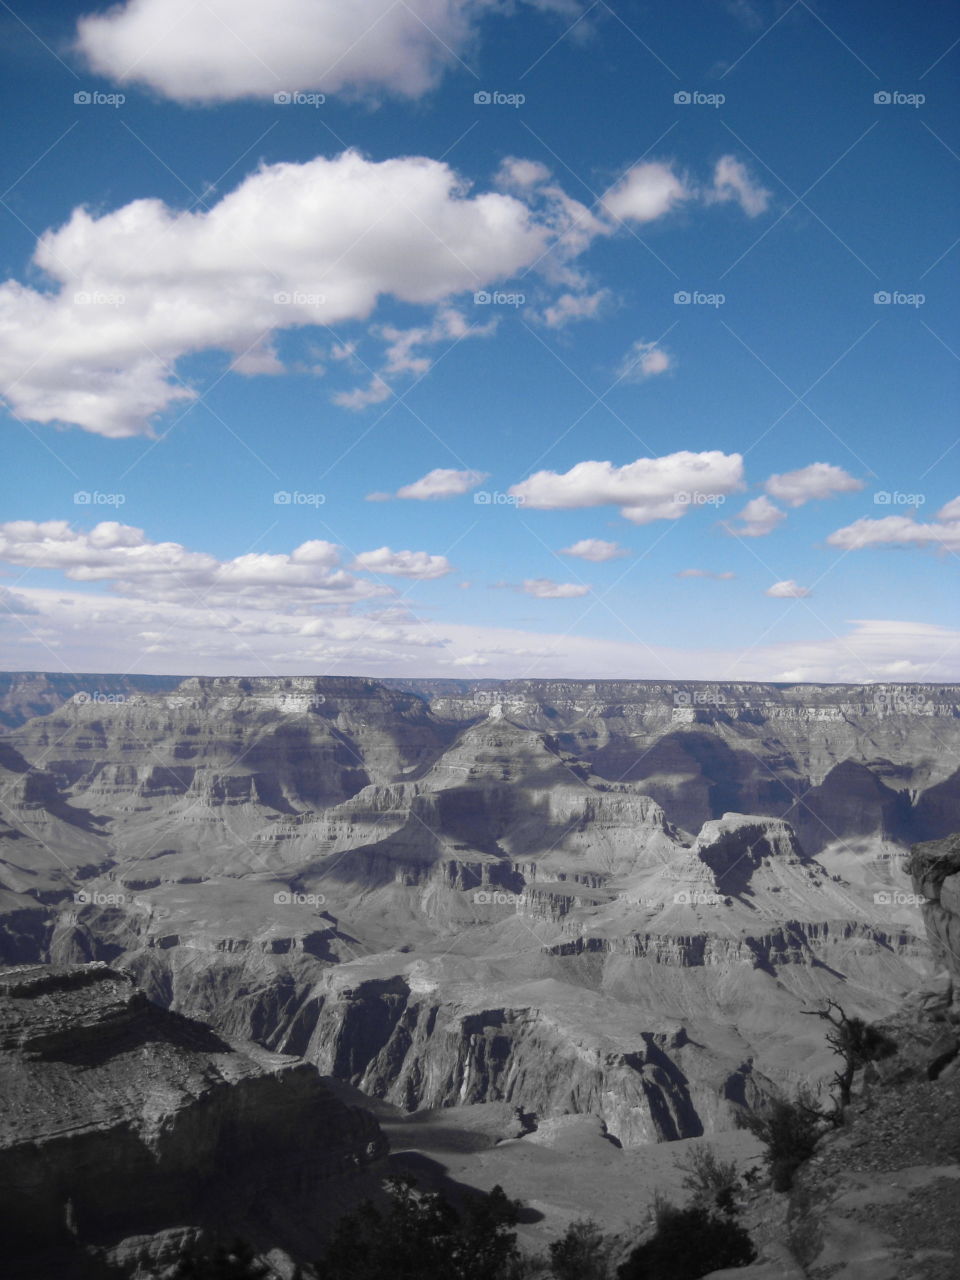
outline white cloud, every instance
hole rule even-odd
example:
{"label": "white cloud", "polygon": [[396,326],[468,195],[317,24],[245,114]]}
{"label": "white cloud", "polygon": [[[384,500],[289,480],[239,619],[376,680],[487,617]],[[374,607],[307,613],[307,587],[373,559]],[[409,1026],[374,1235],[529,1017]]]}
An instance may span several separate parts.
{"label": "white cloud", "polygon": [[937,521],[925,523],[908,516],[893,515],[875,519],[864,517],[830,534],[826,540],[829,545],[849,550],[855,550],[873,546],[932,547],[951,552],[960,551],[960,496],[950,501],[937,512]]}
{"label": "white cloud", "polygon": [[768,495],[793,507],[798,507],[809,501],[831,498],[837,494],[862,490],[865,484],[838,466],[821,462],[815,462],[803,468],[782,474],[770,475],[764,486]]}
{"label": "white cloud", "polygon": [[386,379],[406,375],[422,378],[431,369],[432,359],[421,349],[448,340],[459,341],[465,338],[491,336],[496,330],[498,322],[495,317],[485,324],[471,323],[463,313],[452,307],[443,307],[438,313],[431,324],[403,330],[391,325],[373,326],[372,335],[386,343],[383,366],[377,371],[372,372],[367,385],[349,392],[340,392],[333,396],[333,402],[346,409],[360,410],[385,400],[393,393],[392,384]]}
{"label": "white cloud", "polygon": [[526,507],[545,509],[567,509],[613,504],[621,506],[621,515],[639,525],[659,519],[678,519],[690,509],[689,495],[694,493],[706,496],[725,495],[743,488],[743,463],[740,454],[727,455],[719,451],[696,453],[681,451],[664,457],[639,459],[619,468],[608,461],[583,461],[564,473],[541,471],[509,489],[510,494],[521,498]]}
{"label": "white cloud", "polygon": [[596,563],[604,562],[629,555],[629,551],[622,547],[616,542],[593,538],[579,540],[569,547],[561,549],[561,554],[572,556]]}
{"label": "white cloud", "polygon": [[720,203],[736,201],[747,215],[752,218],[766,211],[772,194],[752,179],[744,164],[731,155],[724,155],[718,161],[715,167],[712,187],[706,194],[706,203]]}
{"label": "white cloud", "polygon": [[484,673],[498,678],[653,679],[671,683],[692,679],[840,682],[903,680],[946,682],[960,680],[960,631],[914,621],[865,620],[809,640],[734,648],[708,647],[702,640],[684,649],[577,635],[464,624],[389,623],[366,616],[344,616],[334,609],[318,617],[255,607],[252,599],[235,599],[229,608],[213,609],[193,597],[172,603],[149,596],[130,598],[57,588],[23,588],[24,595],[41,616],[9,615],[4,631],[8,666],[24,670],[50,669],[51,651],[35,637],[42,627],[48,644],[57,641],[58,662],[75,671],[103,670],[193,674],[302,674],[306,670],[370,676],[422,676],[453,669],[450,664],[464,657],[456,671],[482,665]]}
{"label": "white cloud", "polygon": [[692,189],[674,171],[670,165],[659,162],[643,162],[632,167],[603,195],[602,206],[610,216],[620,221],[646,223],[664,216],[693,195]]}
{"label": "white cloud", "polygon": [[565,599],[582,597],[588,594],[590,590],[589,586],[580,584],[568,583],[557,583],[549,579],[525,579],[522,585],[522,590],[526,594],[539,599]]}
{"label": "white cloud", "polygon": [[458,51],[463,51],[488,5],[481,0],[354,0],[347,4],[333,0],[275,0],[270,6],[254,0],[130,0],[105,12],[80,19],[77,45],[94,71],[122,83],[141,83],[179,101],[223,101],[252,96],[272,98],[278,91],[303,90],[381,92],[416,98],[432,88]]}
{"label": "white cloud", "polygon": [[811,591],[798,585],[793,579],[776,582],[765,591],[766,596],[777,598],[804,598],[811,595]]}
{"label": "white cloud", "polygon": [[373,573],[421,579],[436,579],[454,571],[454,568],[444,556],[409,550],[393,551],[388,545],[374,550],[361,553],[355,559],[354,567]]}
{"label": "white cloud", "polygon": [[555,302],[544,309],[542,319],[548,327],[558,329],[573,321],[595,318],[600,307],[609,296],[609,289],[600,289],[592,293],[576,294],[565,292],[558,297]]}
{"label": "white cloud", "polygon": [[[241,358],[250,348],[258,351],[254,366],[275,370],[263,335],[273,330],[367,319],[382,296],[420,305],[440,304],[452,295],[503,279],[536,262],[564,235],[572,217],[559,197],[544,195],[535,212],[515,197],[501,192],[472,193],[448,165],[419,156],[373,162],[349,150],[333,158],[263,166],[208,210],[180,212],[155,199],[137,200],[101,217],[76,208],[65,225],[40,236],[33,261],[58,287],[41,291],[10,280],[0,286],[0,390],[17,414],[34,421],[73,423],[105,436],[120,437],[147,432],[152,416],[196,394],[169,372],[181,356],[216,347]],[[422,368],[422,345],[463,336],[472,329],[461,314],[446,306],[429,326],[406,331],[384,327],[377,332],[388,345],[385,364],[366,389],[345,393],[349,408],[387,398],[389,375]]]}
{"label": "white cloud", "polygon": [[461,470],[437,468],[432,470],[420,479],[397,490],[396,497],[401,499],[418,500],[431,500],[444,499],[465,494],[487,479],[489,473],[473,470]]}
{"label": "white cloud", "polygon": [[722,581],[733,580],[736,576],[732,571],[716,572],[695,568],[689,568],[677,572],[674,576],[684,579],[690,578],[701,579],[712,579]]}
{"label": "white cloud", "polygon": [[729,524],[725,527],[732,533],[742,537],[760,537],[771,533],[786,517],[785,513],[777,507],[764,495],[749,501],[735,518],[740,524]]}
{"label": "white cloud", "polygon": [[318,539],[305,542],[288,554],[248,553],[223,562],[206,553],[191,551],[176,542],[150,542],[143,530],[113,521],[101,522],[88,532],[77,531],[66,521],[14,521],[0,525],[0,560],[36,569],[57,570],[76,582],[112,582],[121,593],[150,599],[204,603],[211,607],[244,600],[253,608],[277,608],[283,605],[336,604],[383,594],[383,589],[355,577],[339,567],[340,551],[335,545]]}
{"label": "white cloud", "polygon": [[7,588],[0,586],[0,617],[3,611],[13,614],[29,615],[37,612],[36,608],[23,596]]}
{"label": "white cloud", "polygon": [[667,371],[673,366],[673,358],[655,342],[636,340],[624,357],[618,369],[618,379],[630,381],[640,381]]}

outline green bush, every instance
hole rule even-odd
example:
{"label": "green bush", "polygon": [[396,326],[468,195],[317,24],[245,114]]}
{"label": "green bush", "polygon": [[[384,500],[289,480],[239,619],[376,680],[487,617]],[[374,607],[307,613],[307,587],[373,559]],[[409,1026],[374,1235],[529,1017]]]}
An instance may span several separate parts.
{"label": "green bush", "polygon": [[720,1216],[700,1206],[679,1209],[668,1204],[659,1204],[656,1213],[656,1232],[650,1240],[637,1247],[618,1271],[618,1280],[697,1280],[715,1270],[744,1266],[754,1260],[756,1252],[745,1229],[729,1216]]}

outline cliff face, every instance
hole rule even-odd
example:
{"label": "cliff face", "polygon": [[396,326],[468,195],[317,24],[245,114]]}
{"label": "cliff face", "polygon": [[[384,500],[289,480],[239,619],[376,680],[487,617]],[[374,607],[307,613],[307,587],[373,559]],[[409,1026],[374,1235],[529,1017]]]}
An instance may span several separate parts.
{"label": "cliff face", "polygon": [[[323,1069],[408,1109],[504,1099],[546,1115],[595,1110],[626,1143],[721,1129],[758,1090],[830,1074],[818,1027],[801,1012],[832,996],[876,1018],[914,984],[925,954],[920,910],[905,892],[906,841],[960,826],[956,749],[960,742],[960,690],[952,686],[825,687],[631,682],[382,682],[354,679],[189,679],[150,688],[89,683],[0,739],[0,779],[9,789],[0,830],[0,959],[122,963],[156,1003],[211,1023],[220,1033],[306,1054]],[[69,691],[8,678],[8,715]]]}
{"label": "cliff face", "polygon": [[944,839],[917,845],[913,848],[909,865],[915,892],[925,899],[922,909],[928,936],[937,959],[952,975],[955,983],[960,987],[960,834],[955,834]]}
{"label": "cliff face", "polygon": [[6,1106],[0,1126],[0,1198],[6,1259],[64,1251],[64,1267],[80,1245],[108,1250],[129,1236],[154,1234],[170,1227],[221,1225],[271,1245],[300,1247],[316,1219],[325,1181],[356,1170],[385,1153],[385,1142],[370,1114],[343,1105],[327,1091],[313,1066],[231,1044],[204,1026],[151,1005],[125,974],[101,964],[76,966],[24,967],[0,971],[0,1085]]}

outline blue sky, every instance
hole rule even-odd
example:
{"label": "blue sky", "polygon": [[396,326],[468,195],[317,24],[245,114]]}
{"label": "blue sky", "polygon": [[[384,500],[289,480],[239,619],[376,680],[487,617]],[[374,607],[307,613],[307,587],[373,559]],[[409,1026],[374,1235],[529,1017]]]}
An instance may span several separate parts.
{"label": "blue sky", "polygon": [[56,3],[5,11],[0,226],[4,471],[0,539],[0,661],[5,668],[179,672],[861,680],[960,679],[956,568],[960,543],[957,290],[958,151],[956,75],[960,21],[945,5],[916,16],[896,5],[714,2],[666,6],[363,0],[346,10],[325,0],[288,0],[269,11],[250,1],[147,0],[108,11]]}

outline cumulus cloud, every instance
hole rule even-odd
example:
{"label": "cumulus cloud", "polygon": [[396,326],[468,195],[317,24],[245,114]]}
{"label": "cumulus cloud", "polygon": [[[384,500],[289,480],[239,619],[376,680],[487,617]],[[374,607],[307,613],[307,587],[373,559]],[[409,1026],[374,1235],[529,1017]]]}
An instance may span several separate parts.
{"label": "cumulus cloud", "polygon": [[340,549],[323,540],[308,540],[288,554],[248,553],[224,562],[207,553],[192,551],[175,542],[152,542],[141,529],[114,521],[101,522],[87,532],[75,530],[66,520],[43,521],[13,521],[0,525],[0,560],[36,569],[58,570],[71,580],[85,582],[112,582],[121,593],[155,599],[203,601],[214,608],[225,602],[247,599],[254,608],[278,607],[282,604],[333,604],[360,600],[382,594],[384,589],[340,569]]}
{"label": "cumulus cloud", "polygon": [[496,331],[498,320],[494,318],[485,324],[471,323],[461,311],[451,307],[443,307],[430,325],[403,329],[390,325],[373,326],[371,334],[386,343],[382,368],[372,373],[367,385],[348,392],[337,392],[332,398],[335,403],[344,408],[359,410],[384,401],[393,393],[392,379],[404,375],[422,377],[431,369],[432,359],[423,349],[447,340],[459,341],[465,338],[490,336]]}
{"label": "cumulus cloud", "polygon": [[602,205],[607,214],[619,221],[646,223],[662,217],[693,196],[693,189],[675,173],[671,165],[660,162],[644,162],[631,167],[603,196]]}
{"label": "cumulus cloud", "polygon": [[777,582],[770,586],[765,592],[767,596],[775,598],[804,598],[812,595],[810,590],[799,585],[794,580],[790,579]]}
{"label": "cumulus cloud", "polygon": [[951,552],[960,552],[960,497],[952,500],[940,509],[934,522],[922,522],[912,517],[893,515],[876,519],[864,517],[830,534],[827,539],[827,544],[849,550],[856,550],[873,546],[932,547]]}
{"label": "cumulus cloud", "polygon": [[769,535],[786,517],[784,512],[763,495],[749,501],[734,519],[739,522],[726,525],[728,532],[743,537],[757,537]]}
{"label": "cumulus cloud", "polygon": [[544,509],[569,509],[613,504],[619,506],[624,517],[638,524],[664,519],[677,519],[690,510],[692,494],[701,495],[700,499],[725,495],[743,488],[743,464],[741,455],[710,451],[699,453],[682,451],[659,458],[643,458],[619,468],[608,461],[585,461],[577,464],[564,474],[544,470],[511,487],[510,494],[521,499],[525,507]]}
{"label": "cumulus cloud", "polygon": [[329,93],[348,91],[418,97],[436,85],[444,69],[454,64],[475,32],[477,21],[490,6],[485,0],[366,0],[277,0],[268,6],[254,0],[130,0],[106,11],[79,20],[77,46],[93,70],[120,83],[140,83],[178,101],[224,101],[247,97],[271,97],[279,91],[315,89]]}
{"label": "cumulus cloud", "polygon": [[[214,347],[241,356],[252,348],[273,368],[267,335],[280,329],[367,319],[383,295],[418,305],[442,304],[449,297],[511,275],[535,262],[562,236],[572,217],[563,201],[544,195],[535,212],[514,196],[501,192],[473,193],[447,164],[419,156],[373,162],[351,150],[334,157],[263,166],[208,210],[180,212],[155,199],[137,200],[101,217],[78,207],[64,226],[40,236],[33,262],[58,287],[40,290],[10,280],[0,286],[0,391],[18,414],[33,421],[73,423],[105,436],[122,437],[147,432],[152,416],[196,394],[170,373],[180,356]],[[444,308],[431,325],[406,331],[384,327],[378,334],[387,344],[386,361],[369,386],[353,394],[350,408],[389,396],[389,376],[423,368],[423,345],[475,331],[457,311]]]}
{"label": "cumulus cloud", "polygon": [[772,497],[792,507],[798,507],[810,501],[830,498],[840,493],[860,491],[864,488],[864,483],[838,466],[821,462],[815,462],[803,468],[782,474],[771,475],[765,483],[765,490]]}
{"label": "cumulus cloud", "polygon": [[[463,470],[436,468],[414,482],[397,489],[396,498],[421,501],[444,499],[465,494],[487,479],[489,473],[469,469]],[[369,495],[369,500],[380,500],[381,494]]]}
{"label": "cumulus cloud", "polygon": [[627,381],[641,381],[666,371],[673,367],[673,358],[655,342],[646,342],[638,339],[632,345],[622,360],[618,370],[618,378]]}
{"label": "cumulus cloud", "polygon": [[542,319],[549,328],[559,329],[574,321],[594,318],[602,305],[609,296],[609,290],[602,289],[589,293],[576,294],[568,292],[562,293],[555,301],[544,309]]}
{"label": "cumulus cloud", "polygon": [[561,549],[561,554],[572,556],[592,562],[599,563],[626,556],[630,553],[627,549],[623,548],[616,542],[593,538],[579,540],[569,547]]}
{"label": "cumulus cloud", "polygon": [[8,613],[25,615],[34,614],[38,611],[24,596],[4,587],[0,587],[0,610]]}
{"label": "cumulus cloud", "polygon": [[715,572],[697,568],[688,568],[677,572],[675,576],[682,579],[712,579],[722,581],[731,580],[736,577],[735,573],[729,571],[719,572]]}
{"label": "cumulus cloud", "polygon": [[724,155],[718,161],[715,167],[712,186],[705,195],[706,203],[723,203],[733,201],[739,204],[744,213],[753,218],[766,211],[772,194],[752,178],[744,164],[731,155]]}
{"label": "cumulus cloud", "polygon": [[432,555],[426,552],[405,550],[395,551],[388,546],[384,546],[375,550],[361,553],[355,559],[354,568],[366,570],[372,573],[420,579],[436,579],[454,571],[454,568],[443,555]]}
{"label": "cumulus cloud", "polygon": [[527,579],[523,581],[522,590],[526,594],[539,599],[565,599],[582,597],[588,594],[590,590],[588,585],[569,583],[558,583],[546,578],[539,579]]}

